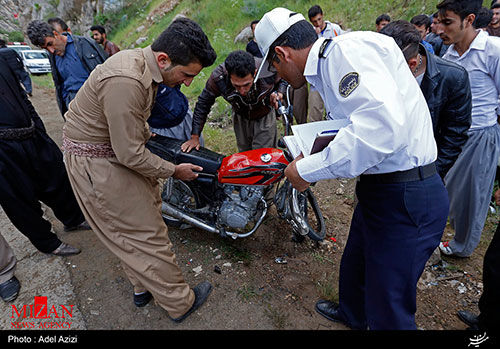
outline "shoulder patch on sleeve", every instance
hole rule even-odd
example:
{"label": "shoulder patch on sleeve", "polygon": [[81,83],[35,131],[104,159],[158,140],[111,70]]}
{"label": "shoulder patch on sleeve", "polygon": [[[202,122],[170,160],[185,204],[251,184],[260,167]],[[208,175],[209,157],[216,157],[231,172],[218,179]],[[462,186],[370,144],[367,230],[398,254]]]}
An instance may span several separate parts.
{"label": "shoulder patch on sleeve", "polygon": [[339,93],[342,97],[347,98],[359,85],[359,74],[356,72],[351,72],[347,74],[341,79],[341,80],[339,84]]}

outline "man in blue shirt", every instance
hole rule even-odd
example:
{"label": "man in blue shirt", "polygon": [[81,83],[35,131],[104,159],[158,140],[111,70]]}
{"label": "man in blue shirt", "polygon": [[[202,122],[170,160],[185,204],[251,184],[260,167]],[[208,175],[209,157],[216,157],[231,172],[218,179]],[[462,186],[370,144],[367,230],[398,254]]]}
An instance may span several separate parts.
{"label": "man in blue shirt", "polygon": [[64,119],[64,114],[67,110],[70,103],[93,69],[98,65],[104,62],[108,56],[101,47],[92,40],[82,36],[72,35],[68,33],[61,33],[55,30],[49,24],[39,20],[36,20],[29,23],[27,32],[30,39],[33,44],[49,51],[49,59],[51,63],[53,80],[56,88],[56,96],[60,111]]}
{"label": "man in blue shirt", "polygon": [[61,36],[66,38],[66,42],[65,51],[63,56],[58,55],[54,56],[56,66],[59,73],[63,80],[62,96],[67,107],[72,99],[73,100],[77,92],[89,75],[78,56],[75,47],[74,41],[71,35],[65,36]]}
{"label": "man in blue shirt", "polygon": [[435,53],[432,45],[426,41],[424,40],[430,30],[431,21],[429,17],[430,16],[424,15],[426,14],[422,14],[416,16],[411,19],[410,23],[414,25],[415,27],[419,32],[421,36],[421,44],[425,47],[427,51],[433,54]]}

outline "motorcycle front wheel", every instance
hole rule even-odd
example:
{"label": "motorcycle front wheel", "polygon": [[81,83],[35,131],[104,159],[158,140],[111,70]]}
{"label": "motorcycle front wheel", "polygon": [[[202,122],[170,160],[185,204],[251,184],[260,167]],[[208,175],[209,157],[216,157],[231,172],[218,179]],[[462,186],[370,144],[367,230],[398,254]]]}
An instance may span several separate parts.
{"label": "motorcycle front wheel", "polygon": [[303,192],[299,192],[292,188],[292,192],[290,196],[290,206],[292,218],[296,227],[294,230],[294,240],[300,242],[303,238],[306,235],[314,241],[322,241],[326,234],[326,228],[323,215],[316,199],[310,188],[309,188]]}

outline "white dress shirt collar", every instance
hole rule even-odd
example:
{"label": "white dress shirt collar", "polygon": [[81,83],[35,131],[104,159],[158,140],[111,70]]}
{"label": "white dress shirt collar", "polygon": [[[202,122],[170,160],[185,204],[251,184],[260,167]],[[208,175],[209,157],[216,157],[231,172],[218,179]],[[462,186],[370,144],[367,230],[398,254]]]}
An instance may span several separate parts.
{"label": "white dress shirt collar", "polygon": [[462,57],[466,55],[467,55],[467,53],[474,49],[477,50],[484,51],[486,47],[488,35],[485,31],[479,30],[477,30],[478,34],[474,40],[473,40],[468,49],[462,56],[459,56],[458,52],[455,49],[455,44],[452,44],[449,49],[449,54],[452,56],[457,57]]}
{"label": "white dress shirt collar", "polygon": [[314,76],[318,74],[318,69],[319,53],[321,46],[326,39],[324,38],[319,38],[313,45],[310,50],[308,56],[305,67],[304,71],[304,75],[307,79],[308,76]]}

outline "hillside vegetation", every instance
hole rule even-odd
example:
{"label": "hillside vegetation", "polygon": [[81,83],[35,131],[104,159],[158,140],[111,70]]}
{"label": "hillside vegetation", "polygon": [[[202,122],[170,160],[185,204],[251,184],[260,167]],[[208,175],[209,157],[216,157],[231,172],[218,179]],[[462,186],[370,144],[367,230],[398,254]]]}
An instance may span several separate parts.
{"label": "hillside vegetation", "polygon": [[[383,13],[388,13],[392,18],[409,20],[415,15],[423,13],[429,14],[435,11],[437,0],[354,0],[305,1],[293,0],[284,1],[274,0],[151,0],[133,2],[117,13],[108,14],[99,16],[96,21],[113,27],[110,38],[122,48],[135,47],[144,47],[152,43],[157,36],[165,29],[176,15],[181,14],[185,15],[199,23],[206,33],[218,55],[216,64],[223,62],[226,56],[233,50],[246,48],[244,43],[235,43],[234,39],[252,20],[261,18],[264,13],[276,7],[285,7],[303,14],[307,19],[307,11],[313,5],[318,4],[323,8],[326,19],[342,24],[345,29],[358,30],[373,30],[376,17]],[[183,92],[191,99],[199,95],[215,65],[204,69],[189,88],[183,88]],[[140,45],[135,45],[135,41],[141,37],[146,39]],[[165,13],[169,8],[174,8]]]}

